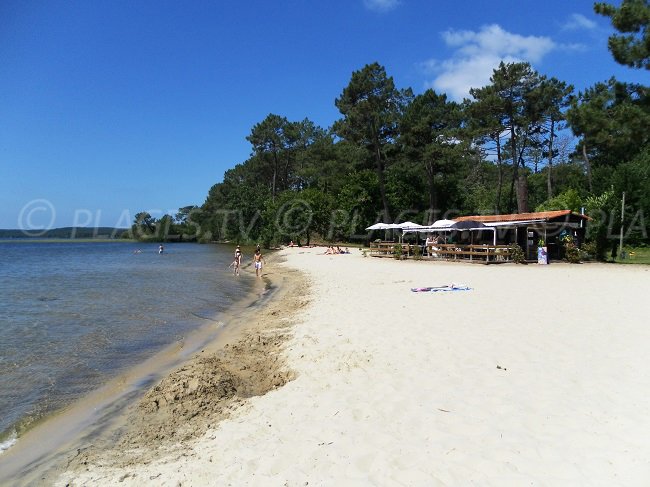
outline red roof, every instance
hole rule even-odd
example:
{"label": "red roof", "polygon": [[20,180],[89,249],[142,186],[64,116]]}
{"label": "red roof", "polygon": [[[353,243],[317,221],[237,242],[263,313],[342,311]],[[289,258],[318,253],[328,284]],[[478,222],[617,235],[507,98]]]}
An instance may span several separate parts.
{"label": "red roof", "polygon": [[485,223],[505,222],[514,221],[551,220],[560,218],[567,219],[571,216],[586,219],[590,219],[585,215],[575,213],[570,210],[557,210],[553,211],[536,212],[515,214],[495,215],[486,215],[466,216],[454,218],[455,221],[461,221],[470,220]]}

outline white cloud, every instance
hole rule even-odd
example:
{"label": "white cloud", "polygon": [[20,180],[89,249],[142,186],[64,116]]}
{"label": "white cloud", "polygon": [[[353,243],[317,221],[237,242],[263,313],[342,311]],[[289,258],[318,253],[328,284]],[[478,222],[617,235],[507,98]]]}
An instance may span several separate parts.
{"label": "white cloud", "polygon": [[583,52],[587,51],[589,48],[586,44],[580,43],[561,43],[563,44],[558,44],[558,49],[566,51]]}
{"label": "white cloud", "polygon": [[597,26],[596,22],[589,19],[581,14],[574,13],[570,16],[568,21],[563,25],[563,30],[577,30],[581,29],[592,30],[596,28]]}
{"label": "white cloud", "polygon": [[450,97],[459,100],[468,96],[470,88],[478,88],[488,84],[493,71],[501,61],[508,63],[519,62],[540,62],[546,54],[557,48],[557,44],[548,37],[524,36],[507,32],[498,25],[493,24],[481,28],[478,32],[470,31],[447,31],[442,34],[443,39],[449,47],[455,48],[455,52],[450,59],[440,61],[432,59],[420,64],[426,72],[435,76],[427,85],[441,92],[447,93]]}
{"label": "white cloud", "polygon": [[386,12],[393,9],[399,5],[399,0],[364,0],[364,6],[370,10],[381,12]]}

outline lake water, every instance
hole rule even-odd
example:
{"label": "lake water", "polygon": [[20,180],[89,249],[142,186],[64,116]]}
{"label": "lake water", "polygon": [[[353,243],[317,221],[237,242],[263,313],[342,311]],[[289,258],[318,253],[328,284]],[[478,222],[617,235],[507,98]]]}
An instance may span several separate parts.
{"label": "lake water", "polygon": [[157,245],[119,242],[109,243],[80,243],[24,242],[0,242],[0,453],[14,442],[16,435],[35,421],[81,397],[127,368],[143,360],[192,331],[218,320],[219,315],[251,291],[254,280],[244,275],[236,278],[227,270],[232,258],[232,249],[222,246],[190,244],[166,244],[164,254],[159,254]]}

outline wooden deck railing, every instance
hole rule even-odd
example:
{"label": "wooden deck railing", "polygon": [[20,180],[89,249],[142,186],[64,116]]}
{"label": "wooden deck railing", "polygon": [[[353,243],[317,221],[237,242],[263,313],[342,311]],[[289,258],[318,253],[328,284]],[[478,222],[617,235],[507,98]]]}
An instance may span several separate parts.
{"label": "wooden deck railing", "polygon": [[401,244],[393,242],[370,242],[370,255],[378,257],[394,257],[394,250],[396,245],[402,245],[402,255],[407,257],[412,250],[413,245],[407,244]]}
{"label": "wooden deck railing", "polygon": [[[495,263],[511,261],[511,247],[508,245],[470,245],[448,244],[437,244],[431,247],[431,252],[425,245],[420,245],[421,253],[424,259],[459,260],[484,263]],[[393,242],[370,242],[370,255],[378,257],[394,257],[394,250],[396,245],[401,245],[403,258],[412,256],[415,245],[409,244],[400,244]]]}
{"label": "wooden deck railing", "polygon": [[511,260],[510,246],[506,245],[467,245],[445,244],[437,244],[434,248],[430,256],[448,260],[459,260],[459,259],[486,263],[495,262],[506,262]]}

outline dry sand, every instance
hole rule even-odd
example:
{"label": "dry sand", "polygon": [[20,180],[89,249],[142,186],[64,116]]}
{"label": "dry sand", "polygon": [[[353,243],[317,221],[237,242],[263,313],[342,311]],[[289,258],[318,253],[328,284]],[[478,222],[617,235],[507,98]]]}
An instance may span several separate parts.
{"label": "dry sand", "polygon": [[[322,249],[285,249],[285,273],[298,268],[306,277],[290,295],[271,303],[255,329],[235,346],[242,347],[235,355],[201,357],[166,379],[144,398],[132,431],[112,451],[93,447],[79,453],[58,480],[58,485],[251,485],[268,486],[359,485],[458,486],[472,485],[625,486],[650,484],[650,386],[649,267],[552,264],[548,266],[480,265],[365,258],[357,251],[351,255],[322,255]],[[465,283],[473,290],[435,293],[412,293],[410,287]],[[260,360],[237,362],[247,349]],[[199,419],[200,427],[187,426]],[[255,386],[263,376],[264,387]]]}

